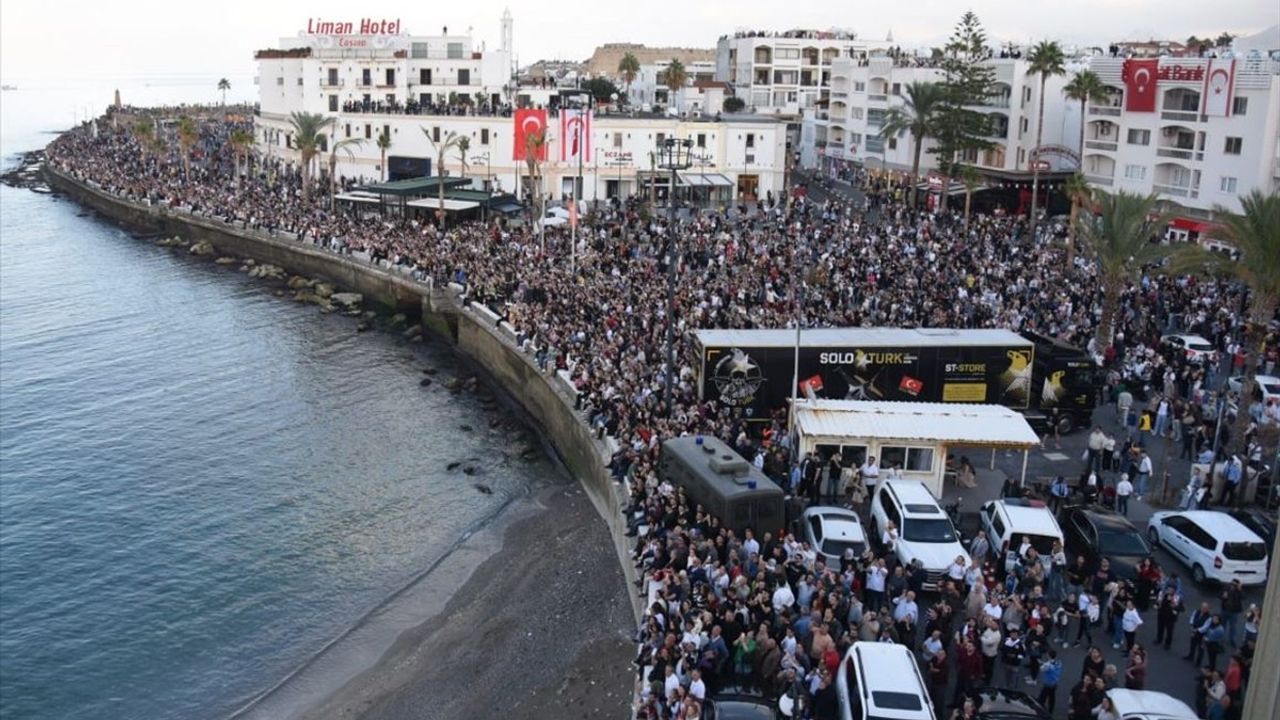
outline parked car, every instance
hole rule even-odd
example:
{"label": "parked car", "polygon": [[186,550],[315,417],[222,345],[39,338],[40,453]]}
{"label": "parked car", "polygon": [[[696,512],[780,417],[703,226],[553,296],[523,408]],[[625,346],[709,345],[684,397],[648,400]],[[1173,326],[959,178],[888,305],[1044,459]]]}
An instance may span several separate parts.
{"label": "parked car", "polygon": [[980,720],[1052,720],[1052,715],[1028,694],[1009,689],[991,687],[979,689],[970,696],[979,701],[977,716]]}
{"label": "parked car", "polygon": [[1114,705],[1118,716],[1126,720],[1196,720],[1198,716],[1187,704],[1162,692],[1140,690],[1112,689],[1106,693]]}
{"label": "parked car", "polygon": [[724,692],[709,698],[703,707],[702,720],[778,720],[783,717],[775,708],[773,704],[760,695],[747,692]]}
{"label": "parked car", "polygon": [[1260,537],[1232,516],[1224,512],[1197,510],[1195,511],[1155,512],[1148,523],[1148,535],[1153,545],[1162,547],[1178,560],[1191,568],[1193,580],[1199,584],[1207,580],[1223,583],[1238,580],[1244,585],[1257,585],[1266,583],[1268,565],[1267,546]]}
{"label": "parked car", "polygon": [[891,520],[897,528],[899,537],[896,543],[896,555],[903,566],[919,560],[928,575],[922,588],[929,591],[936,590],[948,567],[960,556],[969,562],[969,555],[962,545],[952,522],[923,483],[917,480],[883,480],[877,484],[871,507],[875,542],[879,543],[883,537],[887,522]]}
{"label": "parked car", "polygon": [[1065,535],[1065,548],[1073,563],[1076,556],[1085,556],[1089,567],[1096,568],[1103,557],[1109,560],[1113,574],[1122,579],[1136,579],[1136,566],[1142,559],[1151,556],[1151,550],[1140,531],[1120,514],[1094,506],[1077,505],[1063,508],[1060,525]]}
{"label": "parked car", "polygon": [[1183,355],[1188,362],[1195,364],[1218,362],[1218,354],[1211,342],[1198,335],[1166,335],[1161,338],[1161,348],[1169,359],[1176,355]]}
{"label": "parked car", "polygon": [[811,547],[825,559],[828,567],[839,567],[840,560],[846,550],[853,550],[853,557],[859,557],[867,548],[867,539],[859,514],[846,508],[830,506],[809,507],[804,513],[802,522],[804,535]]}
{"label": "parked car", "polygon": [[[1017,498],[988,501],[983,505],[979,514],[981,525],[989,540],[993,557],[1002,559],[1005,572],[1009,572],[1021,561],[1018,552],[1023,537],[1028,538],[1038,554],[1044,558],[1050,558],[1054,542],[1064,542],[1063,534],[1055,517],[1042,501]],[[981,557],[974,562],[983,562]]]}
{"label": "parked car", "polygon": [[861,641],[855,643],[847,650],[836,674],[836,689],[842,715],[846,720],[867,720],[889,718],[896,720],[934,720],[935,715],[926,685],[912,651],[904,645]]}
{"label": "parked car", "polygon": [[[1261,399],[1264,404],[1272,400],[1280,400],[1280,377],[1265,375],[1255,375],[1256,384],[1255,391],[1257,399]],[[1235,376],[1228,379],[1228,388],[1238,396],[1242,389],[1243,383],[1243,376]],[[1245,403],[1247,408],[1250,403]]]}

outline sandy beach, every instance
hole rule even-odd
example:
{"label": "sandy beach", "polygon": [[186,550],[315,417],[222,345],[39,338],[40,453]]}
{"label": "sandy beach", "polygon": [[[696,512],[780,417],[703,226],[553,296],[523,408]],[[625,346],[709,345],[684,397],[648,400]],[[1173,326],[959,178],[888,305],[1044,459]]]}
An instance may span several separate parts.
{"label": "sandy beach", "polygon": [[537,496],[542,509],[513,523],[505,533],[502,550],[482,563],[438,615],[402,635],[376,666],[355,678],[303,716],[309,720],[336,718],[461,720],[488,717],[549,718],[584,717],[625,718],[630,701],[633,621],[625,583],[605,527],[578,483],[557,483]]}

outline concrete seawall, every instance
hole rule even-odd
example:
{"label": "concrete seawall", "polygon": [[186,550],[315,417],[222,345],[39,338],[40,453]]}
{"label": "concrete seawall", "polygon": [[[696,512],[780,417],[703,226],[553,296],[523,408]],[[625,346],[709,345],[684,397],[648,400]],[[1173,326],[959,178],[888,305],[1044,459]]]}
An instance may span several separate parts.
{"label": "concrete seawall", "polygon": [[[627,499],[619,485],[611,480],[607,467],[611,451],[605,441],[595,438],[574,405],[574,392],[562,378],[540,372],[530,356],[518,350],[511,327],[498,322],[497,314],[475,303],[461,304],[455,290],[435,288],[394,270],[291,239],[235,227],[213,219],[121,199],[46,166],[45,174],[49,184],[83,206],[89,207],[128,227],[210,242],[219,254],[253,258],[256,262],[274,264],[293,274],[319,278],[421,321],[423,329],[449,341],[522,406],[536,427],[581,484],[612,535],[618,559],[628,583],[637,579],[620,510]],[[635,618],[639,619],[644,606],[634,592],[626,592]]]}

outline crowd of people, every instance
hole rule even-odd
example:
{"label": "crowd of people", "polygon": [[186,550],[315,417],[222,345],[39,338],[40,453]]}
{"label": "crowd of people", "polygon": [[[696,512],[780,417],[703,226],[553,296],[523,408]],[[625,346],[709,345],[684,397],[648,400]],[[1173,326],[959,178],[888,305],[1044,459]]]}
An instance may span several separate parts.
{"label": "crowd of people", "polygon": [[[1097,447],[1095,475],[1106,478],[1103,460],[1143,487],[1142,447],[1149,437],[1173,431],[1198,454],[1221,398],[1212,375],[1158,352],[1163,332],[1198,331],[1224,350],[1238,340],[1245,302],[1242,286],[1226,281],[1145,274],[1123,293],[1114,341],[1102,347],[1094,337],[1101,309],[1094,263],[1085,252],[1066,262],[1061,227],[1048,224],[1034,237],[1021,217],[977,215],[968,223],[954,210],[912,209],[895,181],[869,182],[865,200],[747,202],[680,220],[677,243],[669,243],[665,218],[648,211],[642,196],[595,207],[582,226],[570,267],[570,233],[489,222],[440,227],[431,217],[376,217],[333,207],[324,178],[305,188],[299,169],[280,158],[259,157],[246,170],[226,141],[237,124],[207,120],[189,163],[175,141],[162,150],[141,145],[128,118],[107,118],[60,136],[47,151],[54,168],[120,196],[359,256],[433,282],[462,284],[467,299],[486,304],[517,330],[519,346],[545,371],[564,370],[577,390],[584,421],[618,443],[609,468],[628,491],[643,593],[654,598],[637,638],[641,718],[697,718],[705,697],[728,685],[750,685],[774,697],[788,693],[804,698],[815,718],[834,718],[833,666],[854,640],[900,642],[919,652],[939,709],[955,706],[958,718],[972,715],[967,693],[1000,677],[1006,684],[1035,683],[1045,704],[1068,706],[1073,718],[1105,718],[1105,688],[1145,683],[1147,646],[1137,640],[1154,607],[1157,645],[1168,646],[1188,622],[1192,659],[1205,666],[1205,705],[1230,713],[1246,679],[1259,619],[1224,598],[1217,614],[1202,608],[1181,619],[1180,580],[1156,568],[1130,584],[1100,568],[1072,569],[1051,558],[1025,557],[1016,570],[955,566],[938,600],[926,603],[918,568],[903,567],[885,550],[828,564],[783,527],[737,537],[657,474],[657,451],[663,439],[689,433],[713,434],[734,445],[781,485],[806,482],[780,415],[753,419],[697,396],[697,352],[684,333],[696,328],[793,327],[798,315],[806,326],[1000,327],[1034,330],[1089,349],[1110,371],[1109,398],[1140,414],[1135,394],[1159,393],[1149,425],[1120,428],[1126,439],[1109,453],[1106,439]],[[1101,640],[1077,679],[1056,655],[1065,644],[1094,641],[1096,636],[1124,653],[1109,663]],[[677,329],[678,352],[670,407],[663,400],[666,324]],[[667,315],[667,263],[676,263],[674,315]],[[1274,368],[1278,338],[1272,336],[1264,363]]]}

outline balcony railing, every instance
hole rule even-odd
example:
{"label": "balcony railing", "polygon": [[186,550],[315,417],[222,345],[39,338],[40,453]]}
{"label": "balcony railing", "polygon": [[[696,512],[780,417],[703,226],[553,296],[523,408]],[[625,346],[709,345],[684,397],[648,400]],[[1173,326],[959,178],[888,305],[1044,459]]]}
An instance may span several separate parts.
{"label": "balcony railing", "polygon": [[344,87],[345,83],[340,80],[335,82],[322,81],[319,86],[323,89],[336,89]]}
{"label": "balcony railing", "polygon": [[984,99],[979,105],[983,107],[998,108],[1006,109],[1010,107],[1010,97],[1000,96],[998,97],[992,97]]}
{"label": "balcony railing", "polygon": [[1103,186],[1112,186],[1114,181],[1113,177],[1087,174],[1084,176],[1088,183]]}
{"label": "balcony railing", "polygon": [[1092,149],[1116,152],[1118,146],[1117,142],[1100,141],[1096,140],[1085,140],[1085,147],[1088,149]]}
{"label": "balcony railing", "polygon": [[1198,198],[1198,188],[1194,188],[1190,186],[1176,185],[1153,184],[1153,190],[1158,193],[1181,197]]}
{"label": "balcony railing", "polygon": [[1199,113],[1195,111],[1173,110],[1162,110],[1161,115],[1162,119],[1167,120],[1195,122],[1199,120]]}
{"label": "balcony railing", "polygon": [[1121,114],[1121,108],[1118,106],[1103,106],[1091,105],[1088,109],[1089,115],[1120,116]]}
{"label": "balcony railing", "polygon": [[1203,160],[1204,152],[1190,149],[1157,147],[1157,156],[1163,157],[1187,160]]}
{"label": "balcony railing", "polygon": [[868,102],[888,102],[888,94],[868,94]]}

